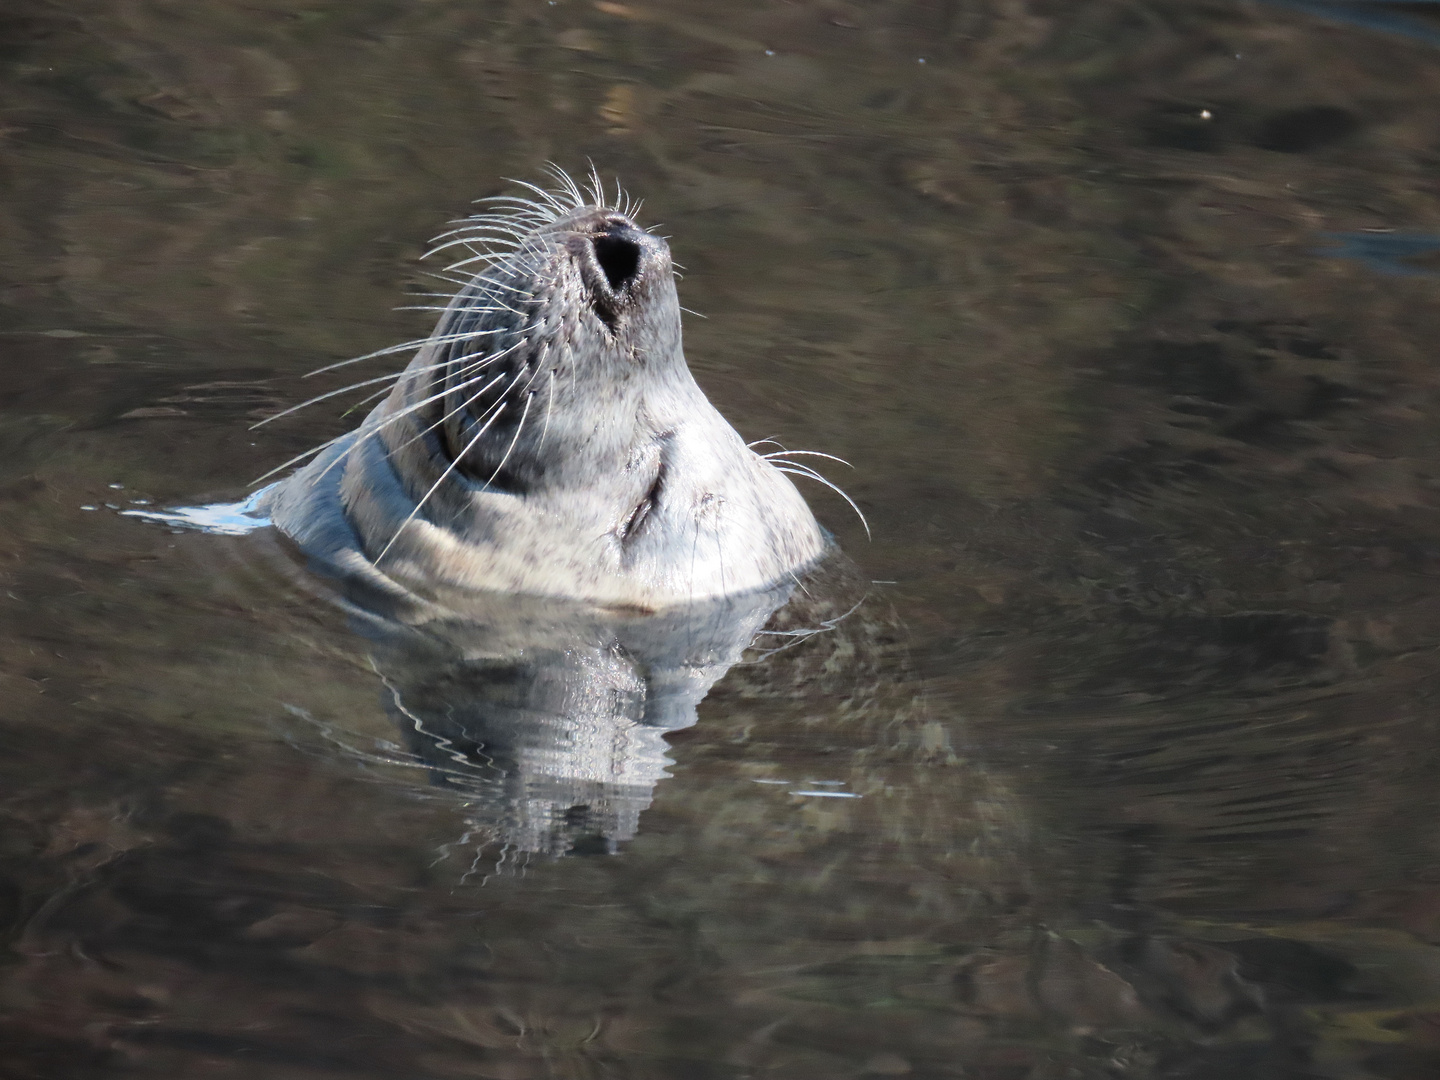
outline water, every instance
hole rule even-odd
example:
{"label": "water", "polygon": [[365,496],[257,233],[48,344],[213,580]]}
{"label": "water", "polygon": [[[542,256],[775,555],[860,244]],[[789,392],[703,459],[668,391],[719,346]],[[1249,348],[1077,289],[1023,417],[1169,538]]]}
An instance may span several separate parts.
{"label": "water", "polygon": [[[1440,830],[1436,703],[1440,561],[1435,164],[1440,21],[1432,4],[1105,2],[671,4],[332,0],[13,2],[0,15],[0,651],[0,927],[0,1075],[8,1077],[545,1077],[1422,1078],[1440,1073]],[[306,571],[268,530],[219,535],[128,513],[243,502],[255,477],[358,420],[328,405],[252,432],[253,422],[340,383],[303,373],[426,332],[424,315],[390,309],[434,288],[415,259],[447,220],[549,161],[623,177],[686,267],[687,351],[700,383],[745,436],[832,453],[875,538],[831,492],[806,490],[871,587],[852,616],[771,656],[767,640],[707,691],[756,612],[713,613],[663,633],[511,607],[411,637]],[[540,716],[490,737],[509,756],[488,764],[435,722],[469,708]],[[619,641],[653,666],[612,662]]]}

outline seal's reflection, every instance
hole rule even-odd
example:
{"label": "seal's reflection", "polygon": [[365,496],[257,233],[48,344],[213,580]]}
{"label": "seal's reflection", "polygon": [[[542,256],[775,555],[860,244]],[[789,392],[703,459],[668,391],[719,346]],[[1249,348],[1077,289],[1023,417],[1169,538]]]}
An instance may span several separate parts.
{"label": "seal's reflection", "polygon": [[698,703],[743,654],[772,613],[789,599],[793,584],[765,591],[651,614],[513,596],[470,595],[424,611],[371,601],[354,607],[374,644],[372,658],[388,689],[386,707],[399,726],[412,762],[425,765],[434,785],[458,795],[466,807],[469,842],[546,855],[611,853],[636,834],[640,814],[650,805],[656,783],[667,775],[665,733],[694,725]]}

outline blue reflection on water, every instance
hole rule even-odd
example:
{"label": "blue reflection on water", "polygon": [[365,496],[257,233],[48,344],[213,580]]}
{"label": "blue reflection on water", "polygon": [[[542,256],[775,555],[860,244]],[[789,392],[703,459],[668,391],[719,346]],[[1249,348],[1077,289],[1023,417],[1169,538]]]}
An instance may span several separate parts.
{"label": "blue reflection on water", "polygon": [[1406,4],[1436,6],[1440,0],[1312,0],[1263,0],[1272,5],[1296,10],[1322,18],[1368,29],[1400,35],[1440,47],[1440,28],[1431,22],[1396,10]]}
{"label": "blue reflection on water", "polygon": [[165,510],[123,510],[121,516],[129,516],[157,524],[218,535],[244,535],[270,525],[270,520],[259,511],[260,500],[269,489],[267,487],[238,502],[188,507],[178,507]]}
{"label": "blue reflection on water", "polygon": [[1358,260],[1377,272],[1392,276],[1440,276],[1440,271],[1413,264],[1405,260],[1440,252],[1440,234],[1397,232],[1393,233],[1338,232],[1324,234],[1326,239],[1334,242],[1333,246],[1317,249],[1316,253],[1320,255]]}

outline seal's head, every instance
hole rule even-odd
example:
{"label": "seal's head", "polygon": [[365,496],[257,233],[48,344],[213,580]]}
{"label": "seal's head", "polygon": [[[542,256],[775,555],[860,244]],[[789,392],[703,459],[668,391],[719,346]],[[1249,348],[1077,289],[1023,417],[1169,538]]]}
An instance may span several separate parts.
{"label": "seal's head", "polygon": [[553,596],[651,608],[765,588],[817,560],[827,545],[825,536],[784,471],[805,469],[787,458],[754,453],[707,400],[686,367],[671,257],[666,243],[635,225],[630,207],[602,199],[598,183],[584,195],[569,181],[562,190],[506,201],[506,210],[469,219],[444,245],[467,245],[477,253],[449,270],[480,270],[455,294],[388,396],[359,429],[327,446],[316,460],[273,490],[267,501],[274,522],[316,554],[353,569],[362,566],[401,581]]}

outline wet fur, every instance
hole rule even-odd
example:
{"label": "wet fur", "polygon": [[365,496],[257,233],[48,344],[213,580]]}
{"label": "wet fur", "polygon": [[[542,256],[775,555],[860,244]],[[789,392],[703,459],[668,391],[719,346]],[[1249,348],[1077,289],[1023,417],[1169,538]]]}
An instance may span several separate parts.
{"label": "wet fur", "polygon": [[[785,472],[823,479],[783,451],[763,456],[749,447],[704,396],[685,364],[672,264],[666,242],[637,228],[622,195],[608,202],[597,179],[586,193],[561,173],[560,190],[531,189],[535,199],[506,198],[499,212],[476,216],[443,240],[473,253],[446,269],[462,281],[428,340],[411,343],[417,354],[359,429],[320,448],[316,459],[267,493],[263,504],[274,522],[311,553],[347,572],[398,582],[512,592],[650,609],[758,590],[793,576],[821,556],[829,542]],[[355,389],[385,382],[385,377],[354,383]]]}

